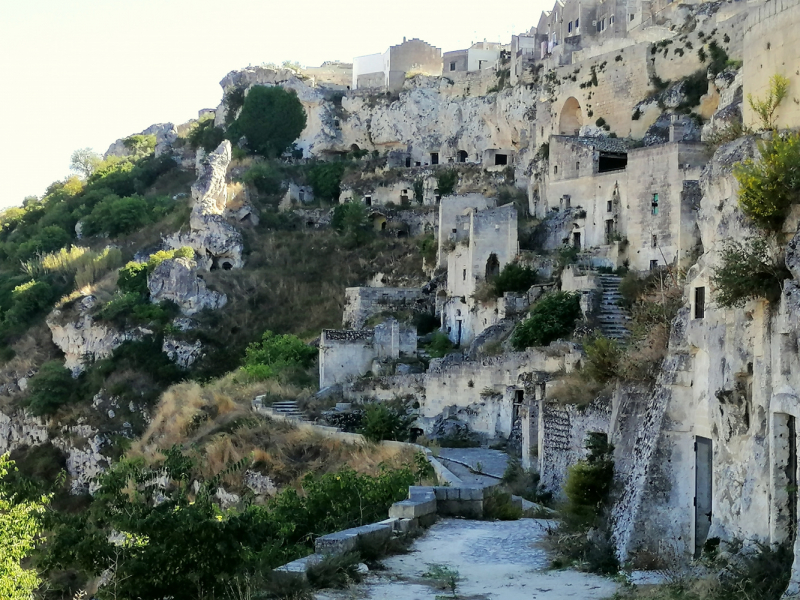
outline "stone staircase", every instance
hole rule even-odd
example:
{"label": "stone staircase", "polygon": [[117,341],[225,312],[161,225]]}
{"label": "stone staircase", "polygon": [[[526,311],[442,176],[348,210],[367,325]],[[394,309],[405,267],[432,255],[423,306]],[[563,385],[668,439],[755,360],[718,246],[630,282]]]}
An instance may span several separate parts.
{"label": "stone staircase", "polygon": [[598,318],[601,330],[604,336],[612,339],[623,341],[631,334],[626,325],[630,319],[627,311],[617,303],[623,298],[619,292],[620,277],[615,275],[605,274],[600,276],[602,284],[602,298]]}
{"label": "stone staircase", "polygon": [[299,409],[296,401],[281,401],[272,403],[272,412],[289,418],[300,420],[304,420],[304,415]]}

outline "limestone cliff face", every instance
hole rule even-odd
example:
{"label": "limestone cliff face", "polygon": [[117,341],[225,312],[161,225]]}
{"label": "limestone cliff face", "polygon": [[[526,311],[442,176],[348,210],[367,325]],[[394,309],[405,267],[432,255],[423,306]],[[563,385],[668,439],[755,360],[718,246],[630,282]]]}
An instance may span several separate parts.
{"label": "limestone cliff face", "polygon": [[216,267],[228,269],[242,267],[243,240],[240,232],[224,219],[224,215],[228,201],[226,173],[231,160],[231,146],[228,140],[222,142],[216,150],[198,158],[198,179],[192,187],[193,208],[190,217],[190,233],[178,233],[168,237],[164,241],[168,247],[177,249],[183,246],[192,247],[196,252],[198,268],[209,270]]}
{"label": "limestone cliff face", "polygon": [[[158,156],[171,151],[172,145],[178,138],[178,131],[174,124],[170,123],[164,123],[162,124],[154,124],[138,134],[133,135],[156,135],[155,155]],[[104,155],[106,159],[112,156],[123,157],[130,156],[132,153],[130,149],[126,147],[124,137],[112,143]]]}
{"label": "limestone cliff face", "polygon": [[209,290],[201,277],[197,275],[198,264],[194,260],[182,257],[163,261],[148,277],[148,287],[152,302],[156,303],[166,300],[173,301],[179,306],[182,313],[188,317],[206,308],[217,309],[225,305],[227,301],[226,295],[221,293]]}
{"label": "limestone cliff face", "polygon": [[90,312],[97,300],[92,296],[86,296],[76,303],[77,314],[69,318],[60,310],[56,309],[47,316],[46,323],[51,332],[54,344],[60,348],[65,355],[65,367],[71,370],[76,377],[84,370],[86,361],[90,362],[110,356],[114,349],[126,341],[138,339],[152,332],[142,328],[125,331],[121,331],[107,324],[95,321]]}

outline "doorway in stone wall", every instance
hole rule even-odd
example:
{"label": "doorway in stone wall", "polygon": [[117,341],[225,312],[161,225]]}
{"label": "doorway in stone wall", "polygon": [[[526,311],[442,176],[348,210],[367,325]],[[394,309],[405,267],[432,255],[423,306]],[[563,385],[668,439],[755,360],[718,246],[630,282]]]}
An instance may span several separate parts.
{"label": "doorway in stone wall", "polygon": [[485,279],[488,281],[498,276],[500,272],[499,260],[496,255],[497,254],[492,253],[487,260],[485,274]]}
{"label": "doorway in stone wall", "polygon": [[460,320],[457,320],[457,329],[455,346],[458,347],[461,345],[462,331],[462,320],[458,319]]}
{"label": "doorway in stone wall", "polygon": [[523,404],[524,398],[524,390],[515,390],[514,394],[512,416],[512,427],[515,425],[520,416],[520,412]]}
{"label": "doorway in stone wall", "polygon": [[711,523],[712,509],[713,474],[712,469],[713,456],[712,439],[697,436],[695,440],[695,496],[694,500],[695,508],[695,545],[694,554],[696,558],[700,556],[707,538]]}

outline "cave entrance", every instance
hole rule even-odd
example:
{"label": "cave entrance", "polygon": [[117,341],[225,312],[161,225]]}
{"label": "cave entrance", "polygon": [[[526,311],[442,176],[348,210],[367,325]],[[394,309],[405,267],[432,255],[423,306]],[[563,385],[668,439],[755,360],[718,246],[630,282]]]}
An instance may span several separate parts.
{"label": "cave entrance", "polygon": [[495,154],[495,166],[504,166],[508,164],[508,155],[504,154]]}
{"label": "cave entrance", "polygon": [[695,440],[695,543],[694,555],[697,559],[701,554],[711,525],[712,511],[713,471],[712,473],[713,456],[711,439],[697,436]]}
{"label": "cave entrance", "polygon": [[598,172],[603,173],[621,170],[625,170],[627,165],[627,153],[604,152],[600,152],[598,162]]}
{"label": "cave entrance", "polygon": [[467,152],[463,150],[459,150],[458,153],[458,162],[461,163],[466,163],[468,155],[468,153]]}

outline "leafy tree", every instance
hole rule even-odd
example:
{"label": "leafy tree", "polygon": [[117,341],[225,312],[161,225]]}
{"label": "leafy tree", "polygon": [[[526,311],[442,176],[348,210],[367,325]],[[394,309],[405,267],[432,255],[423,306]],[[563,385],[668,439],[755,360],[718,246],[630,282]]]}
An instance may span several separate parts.
{"label": "leafy tree", "polygon": [[25,324],[32,318],[47,308],[54,299],[54,292],[51,286],[47,281],[41,280],[31,280],[14,288],[11,295],[12,304],[5,316],[5,320],[12,324]]}
{"label": "leafy tree", "polygon": [[138,263],[132,261],[128,263],[119,271],[117,283],[118,288],[124,293],[132,293],[144,295],[148,293],[147,280],[147,265],[144,263]]}
{"label": "leafy tree", "polygon": [[458,183],[458,172],[454,169],[447,169],[436,174],[437,183],[437,187],[441,196],[449,195],[454,193],[456,184]]}
{"label": "leafy tree", "polygon": [[568,292],[555,292],[545,296],[534,305],[528,318],[516,327],[512,336],[512,343],[515,349],[522,350],[528,347],[547,345],[560,338],[568,335],[573,331],[576,320],[581,317],[580,294]]}
{"label": "leafy tree", "polygon": [[763,129],[768,130],[775,130],[775,113],[778,107],[787,96],[790,83],[787,78],[779,74],[774,74],[770,79],[766,97],[762,100],[755,98],[750,94],[748,94],[748,103],[759,118]]}
{"label": "leafy tree", "polygon": [[270,331],[265,331],[260,342],[253,343],[248,346],[243,367],[244,372],[256,379],[268,379],[276,377],[282,372],[291,368],[307,368],[312,364],[317,355],[317,350],[313,347],[308,345],[297,337],[289,334],[277,335]]}
{"label": "leafy tree", "polygon": [[568,501],[564,509],[569,518],[576,518],[585,521],[587,526],[591,526],[609,500],[613,479],[614,469],[613,454],[614,446],[609,443],[605,434],[593,432],[588,434],[586,442],[586,447],[589,452],[587,458],[570,467],[564,489]]}
{"label": "leafy tree", "polygon": [[779,299],[784,279],[792,278],[785,266],[772,257],[768,244],[764,239],[753,237],[740,242],[733,240],[727,240],[721,253],[721,265],[713,270],[712,282],[716,290],[716,302],[726,308],[741,306],[748,300],[763,297],[773,302]]}
{"label": "leafy tree", "polygon": [[85,218],[83,230],[86,235],[98,235],[107,234],[112,237],[132,232],[144,226],[149,220],[148,204],[144,199],[137,196],[122,198],[113,195],[106,198],[95,206],[91,213]]}
{"label": "leafy tree", "polygon": [[533,269],[527,266],[523,266],[516,262],[512,262],[506,264],[502,270],[492,283],[496,297],[502,296],[506,292],[526,292],[533,285],[537,282],[537,272]]}
{"label": "leafy tree", "polygon": [[410,428],[414,421],[414,416],[408,415],[406,411],[388,407],[383,403],[367,405],[360,432],[368,440],[374,442],[385,440],[407,441],[410,436]]}
{"label": "leafy tree", "polygon": [[0,597],[6,600],[31,600],[35,590],[40,586],[40,580],[36,571],[23,568],[20,564],[30,556],[42,533],[41,518],[49,501],[46,495],[37,499],[19,501],[6,484],[8,474],[17,469],[7,453],[0,457]]}
{"label": "leafy tree", "polygon": [[311,184],[315,197],[323,200],[338,201],[340,194],[340,184],[345,171],[346,165],[342,162],[332,162],[328,163],[315,163],[309,170],[307,175],[309,183]]}
{"label": "leafy tree", "polygon": [[739,207],[760,226],[770,230],[777,230],[782,226],[791,205],[797,201],[800,190],[800,171],[797,167],[800,162],[800,133],[787,133],[783,135],[775,135],[772,140],[759,143],[761,158],[758,162],[750,159],[736,165],[733,172],[739,184]]}
{"label": "leafy tree", "polygon": [[373,232],[369,222],[367,209],[366,206],[359,202],[349,202],[335,207],[331,222],[332,227],[346,238],[349,246],[357,247],[362,245],[371,238]]}
{"label": "leafy tree", "polygon": [[84,178],[88,179],[95,171],[102,162],[102,157],[90,148],[82,148],[74,151],[71,156],[70,163],[70,169],[74,171]]}
{"label": "leafy tree", "polygon": [[51,361],[43,364],[38,373],[29,382],[30,393],[28,403],[29,408],[33,414],[38,415],[52,414],[61,406],[70,401],[76,389],[76,383],[72,376],[71,372],[58,361]]}
{"label": "leafy tree", "polygon": [[245,99],[240,115],[231,125],[228,132],[232,139],[237,139],[242,136],[246,137],[249,148],[255,153],[268,157],[280,156],[301,133],[306,125],[306,115],[305,110],[294,92],[285,90],[278,86],[269,87],[256,86],[251,88]]}

